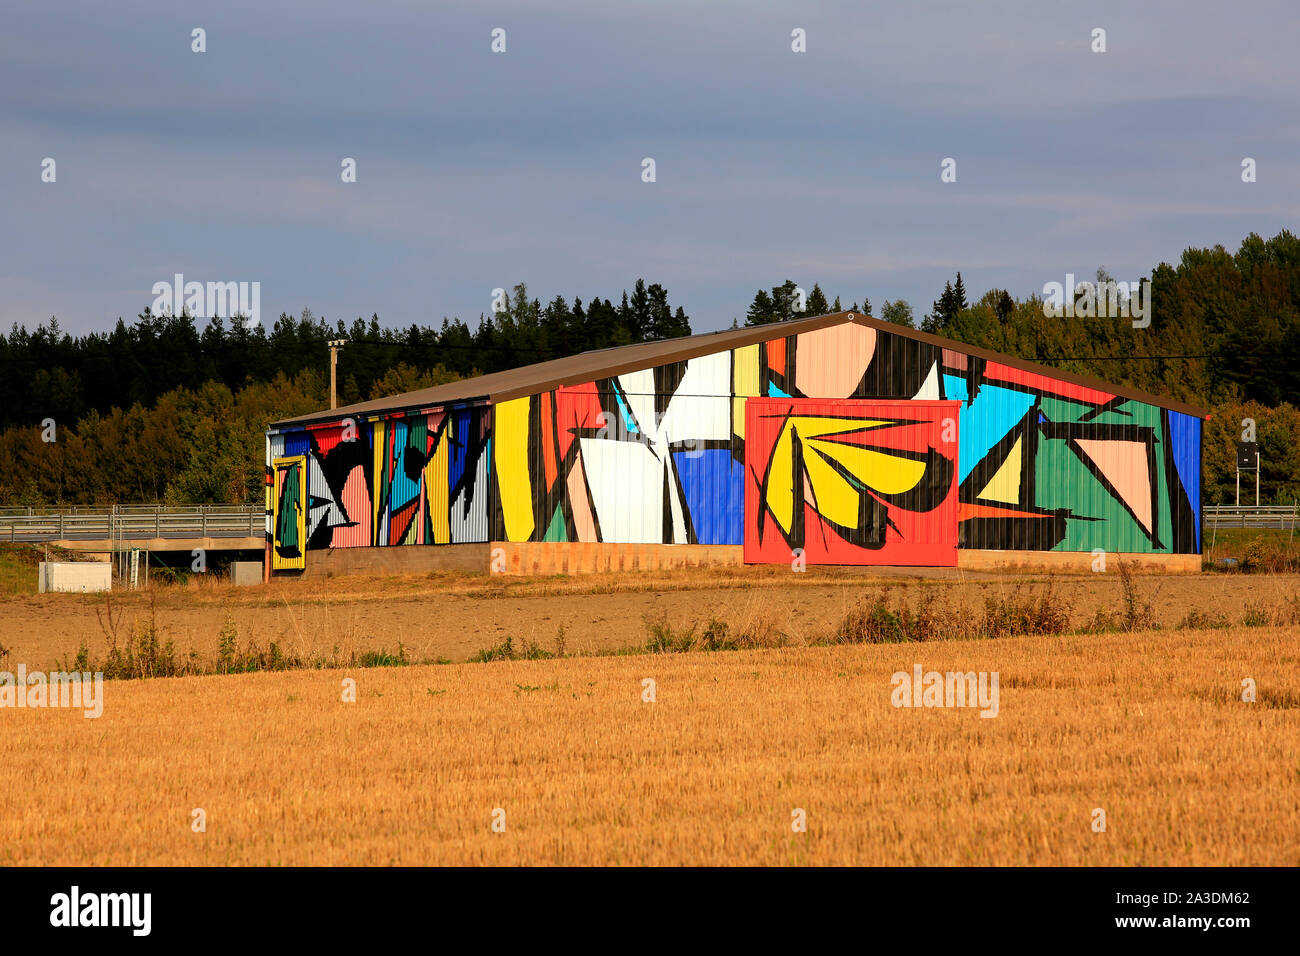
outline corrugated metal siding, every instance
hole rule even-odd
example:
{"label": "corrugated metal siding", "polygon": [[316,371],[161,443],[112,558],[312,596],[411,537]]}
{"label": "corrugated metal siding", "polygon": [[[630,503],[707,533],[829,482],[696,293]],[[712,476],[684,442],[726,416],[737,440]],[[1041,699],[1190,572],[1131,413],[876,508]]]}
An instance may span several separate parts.
{"label": "corrugated metal siding", "polygon": [[692,360],[673,371],[671,391],[664,387],[666,371],[652,370],[497,404],[494,418],[495,534],[512,541],[597,541],[619,543],[740,544],[742,540],[743,494],[742,441],[734,433],[731,354],[727,352]]}
{"label": "corrugated metal siding", "polygon": [[788,563],[799,557],[809,564],[842,564],[954,566],[957,562],[957,402],[856,400],[750,399],[746,404],[745,561],[752,563]]}
{"label": "corrugated metal siding", "polygon": [[271,457],[306,454],[309,494],[309,549],[417,544],[478,543],[489,541],[489,437],[491,409],[482,405],[428,410],[422,414],[370,422],[345,419],[267,436]]}
{"label": "corrugated metal siding", "polygon": [[494,413],[495,467],[493,537],[513,541],[600,541],[620,543],[742,543],[748,526],[740,512],[746,477],[746,399],[870,400],[953,401],[959,546],[973,549],[1194,552],[1199,549],[1199,419],[1104,391],[1094,383],[1065,381],[868,325],[841,324],[771,339],[736,349],[498,403]]}
{"label": "corrugated metal siding", "polygon": [[982,550],[1040,550],[1196,553],[1199,549],[1200,419],[1039,376],[1009,375],[999,368],[992,371],[1006,379],[987,380],[985,368],[943,374],[944,395],[962,400],[960,470],[962,512],[961,547]]}

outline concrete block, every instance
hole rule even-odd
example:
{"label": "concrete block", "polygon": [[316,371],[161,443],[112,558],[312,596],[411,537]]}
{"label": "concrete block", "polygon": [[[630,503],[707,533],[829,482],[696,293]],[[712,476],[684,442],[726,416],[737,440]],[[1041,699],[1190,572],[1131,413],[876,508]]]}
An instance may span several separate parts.
{"label": "concrete block", "polygon": [[263,564],[259,561],[235,561],[230,564],[230,577],[232,586],[251,586],[261,584],[263,580]]}
{"label": "concrete block", "polygon": [[112,565],[108,563],[94,562],[38,562],[38,592],[76,592],[85,593],[111,591]]}

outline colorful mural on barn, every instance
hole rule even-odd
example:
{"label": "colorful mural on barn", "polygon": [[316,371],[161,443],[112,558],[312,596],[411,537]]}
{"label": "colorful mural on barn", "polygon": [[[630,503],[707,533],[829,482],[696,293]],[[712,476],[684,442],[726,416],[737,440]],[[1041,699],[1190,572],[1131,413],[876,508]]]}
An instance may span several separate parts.
{"label": "colorful mural on barn", "polygon": [[746,403],[745,561],[752,563],[787,563],[799,555],[808,563],[923,565],[956,566],[958,545],[956,480],[958,407],[956,402],[787,399],[751,399]]}
{"label": "colorful mural on barn", "polygon": [[[484,406],[457,406],[365,421],[333,423],[268,436],[273,459],[298,457],[306,468],[303,504],[305,551],[334,548],[487,542],[488,522],[489,410]],[[273,549],[278,548],[285,510],[277,480]]]}
{"label": "colorful mural on barn", "polygon": [[[954,523],[957,547],[982,549],[1197,553],[1200,549],[1200,419],[856,323],[844,324],[498,403],[494,409],[492,540],[744,544],[755,559],[788,561],[797,541],[838,563],[934,563],[923,554],[882,556],[890,547],[937,548],[935,542],[908,542],[904,531],[925,517]],[[913,413],[890,410],[888,427],[852,424],[833,442],[822,418],[876,419],[869,406],[826,408],[812,416],[784,442],[781,429],[755,437],[760,447],[746,451],[746,404],[749,399],[911,399]],[[940,400],[958,403],[955,460],[927,409]],[[925,462],[917,495],[902,486],[917,470],[846,449],[872,444],[889,457]],[[797,460],[802,479],[790,472],[790,493],[804,504],[802,527],[793,501],[769,479],[788,459]],[[761,504],[746,518],[746,483]]]}
{"label": "colorful mural on barn", "polygon": [[272,535],[272,569],[277,570],[302,569],[305,565],[306,519],[304,503],[304,474],[306,459],[300,456],[276,457],[272,463],[271,493],[273,497],[275,518]]}

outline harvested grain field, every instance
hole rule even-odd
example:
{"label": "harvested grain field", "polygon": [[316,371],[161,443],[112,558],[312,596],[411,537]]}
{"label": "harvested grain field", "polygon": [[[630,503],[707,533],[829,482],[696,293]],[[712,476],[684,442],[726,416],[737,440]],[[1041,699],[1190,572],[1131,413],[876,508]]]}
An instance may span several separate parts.
{"label": "harvested grain field", "polygon": [[[9,864],[872,864],[1299,865],[1300,853],[1300,630],[1292,626],[608,657],[107,682],[103,716],[95,721],[65,710],[0,711],[0,859]],[[986,720],[975,710],[892,707],[891,674],[923,669],[997,672],[1001,676],[998,716]],[[1241,701],[1243,677],[1257,681],[1257,701]],[[356,702],[343,701],[344,678],[356,680]],[[806,833],[792,832],[794,811],[806,813]],[[1093,830],[1098,808],[1106,812],[1105,832]],[[654,680],[654,702],[644,700],[646,678]]]}

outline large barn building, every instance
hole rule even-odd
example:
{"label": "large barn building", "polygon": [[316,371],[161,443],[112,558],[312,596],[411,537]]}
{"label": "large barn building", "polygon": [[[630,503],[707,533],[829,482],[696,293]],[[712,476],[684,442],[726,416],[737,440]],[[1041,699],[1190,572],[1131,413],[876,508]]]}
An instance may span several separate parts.
{"label": "large barn building", "polygon": [[513,573],[650,568],[716,563],[954,566],[1032,565],[1089,567],[1098,549],[1183,571],[1200,568],[1202,410],[851,313],[596,351],[277,422],[267,432],[267,573],[336,573],[359,567],[406,570],[458,567]]}

